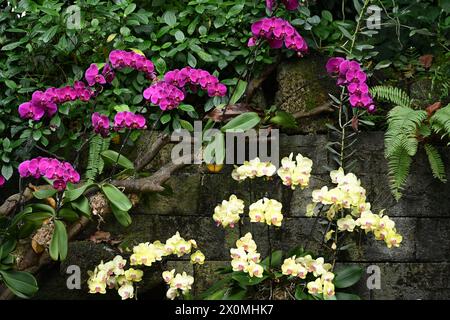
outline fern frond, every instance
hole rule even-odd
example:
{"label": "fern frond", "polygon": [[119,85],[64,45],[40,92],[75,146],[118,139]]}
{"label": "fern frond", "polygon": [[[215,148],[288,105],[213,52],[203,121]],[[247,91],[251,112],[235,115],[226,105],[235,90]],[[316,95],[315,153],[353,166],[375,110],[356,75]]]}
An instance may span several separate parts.
{"label": "fern frond", "polygon": [[447,106],[436,111],[432,117],[430,119],[430,123],[433,130],[435,132],[443,136],[441,138],[447,137],[445,136],[450,137],[450,104],[447,105]]}
{"label": "fern frond", "polygon": [[104,138],[99,135],[95,135],[89,142],[89,151],[86,172],[84,177],[88,180],[95,180],[98,175],[103,171],[104,162],[100,154],[109,148],[110,138]]}
{"label": "fern frond", "polygon": [[409,156],[413,156],[417,153],[418,141],[416,138],[416,133],[418,128],[427,117],[427,113],[422,110],[416,110],[406,107],[397,106],[390,111],[388,115],[388,128],[385,135],[385,155],[387,159],[392,155],[397,152],[398,149],[402,148],[407,152]]}
{"label": "fern frond", "polygon": [[379,85],[381,86],[375,86],[370,89],[371,96],[376,99],[380,99],[388,101],[398,106],[407,107],[411,107],[412,100],[404,90],[395,87]]}
{"label": "fern frond", "polygon": [[441,157],[437,149],[433,146],[429,144],[425,144],[424,146],[429,162],[434,177],[445,183],[447,181],[446,176],[445,167]]}
{"label": "fern frond", "polygon": [[397,201],[401,198],[401,192],[409,174],[412,158],[404,148],[400,147],[395,153],[391,155],[388,159],[388,170],[390,179],[390,183],[391,191]]}

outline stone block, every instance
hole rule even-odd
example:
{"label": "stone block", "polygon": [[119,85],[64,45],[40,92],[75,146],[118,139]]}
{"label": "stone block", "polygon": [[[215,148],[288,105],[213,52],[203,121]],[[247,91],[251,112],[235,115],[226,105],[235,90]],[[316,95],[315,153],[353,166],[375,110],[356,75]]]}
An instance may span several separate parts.
{"label": "stone block", "polygon": [[162,193],[155,193],[143,194],[140,199],[139,205],[133,210],[143,214],[176,215],[194,215],[198,214],[198,206],[200,193],[201,175],[199,174],[188,174],[184,173],[172,176],[166,183],[166,191]]}
{"label": "stone block", "polygon": [[[197,241],[198,247],[205,255],[207,260],[220,260],[227,259],[229,255],[229,248],[227,244],[237,240],[237,228],[224,230],[223,228],[216,226],[211,216],[210,217],[188,216],[145,215],[132,215],[133,223],[127,228],[122,227],[114,223],[107,223],[102,230],[111,232],[112,237],[122,237],[124,246],[130,247],[140,242],[152,242],[158,240],[164,242],[178,231],[185,240],[194,239]],[[185,256],[180,259],[189,259],[189,256]]]}

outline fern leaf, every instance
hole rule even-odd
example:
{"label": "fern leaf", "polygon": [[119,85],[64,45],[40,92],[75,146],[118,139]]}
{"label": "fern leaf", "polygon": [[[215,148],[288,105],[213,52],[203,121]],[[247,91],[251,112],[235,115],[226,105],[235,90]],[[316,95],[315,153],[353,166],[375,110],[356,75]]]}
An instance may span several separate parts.
{"label": "fern leaf", "polygon": [[429,144],[425,144],[424,148],[428,157],[429,163],[434,177],[445,183],[447,181],[446,176],[445,167],[441,157],[437,149],[433,146]]}
{"label": "fern leaf", "polygon": [[99,135],[94,135],[91,139],[89,143],[89,150],[87,166],[85,176],[87,180],[95,180],[98,175],[103,171],[104,162],[101,156],[101,153],[109,148],[110,138],[104,138]]}
{"label": "fern leaf", "polygon": [[443,136],[440,138],[449,137],[450,137],[450,104],[447,105],[447,106],[436,111],[432,117],[430,119],[430,123],[432,128],[437,134],[441,134]]}
{"label": "fern leaf", "polygon": [[391,191],[397,201],[401,198],[401,192],[409,174],[412,158],[404,148],[400,147],[395,153],[391,155],[388,159],[388,170],[390,178],[390,183]]}
{"label": "fern leaf", "polygon": [[385,135],[385,155],[387,159],[401,148],[407,152],[409,156],[413,156],[417,153],[418,142],[416,138],[416,134],[417,130],[421,124],[427,117],[427,113],[422,110],[416,110],[406,107],[397,106],[390,111],[388,115],[388,128]]}
{"label": "fern leaf", "polygon": [[379,85],[381,86],[375,86],[370,89],[370,92],[374,99],[379,99],[389,101],[397,106],[410,107],[412,103],[412,99],[408,95],[406,92],[401,89],[395,87],[389,86],[385,86]]}

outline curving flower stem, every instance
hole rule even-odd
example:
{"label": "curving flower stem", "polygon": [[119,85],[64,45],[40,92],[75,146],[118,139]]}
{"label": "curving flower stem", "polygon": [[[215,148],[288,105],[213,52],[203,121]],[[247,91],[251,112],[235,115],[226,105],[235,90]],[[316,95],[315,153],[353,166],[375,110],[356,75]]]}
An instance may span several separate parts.
{"label": "curving flower stem", "polygon": [[356,25],[354,33],[352,37],[351,45],[349,49],[349,53],[351,54],[353,50],[357,36],[358,32],[359,32],[362,19],[367,7],[369,4],[370,0],[365,0],[364,3],[363,7],[362,7],[357,20],[357,25]]}
{"label": "curving flower stem", "polygon": [[271,236],[270,227],[271,226],[267,225],[267,232],[268,242],[269,260],[269,267],[268,265],[269,272],[270,272],[272,265],[272,245]]}
{"label": "curving flower stem", "polygon": [[131,129],[127,129],[127,133],[126,136],[121,145],[118,152],[118,155],[113,166],[113,168],[111,174],[109,178],[110,181],[114,175],[115,175],[117,167],[121,154],[122,151],[126,143],[127,143],[132,131]]}
{"label": "curving flower stem", "polygon": [[[343,169],[345,167],[344,163],[345,157],[344,153],[345,149],[345,137],[346,131],[345,133],[346,126],[343,122],[343,113],[345,114],[344,110],[345,106],[343,102],[345,91],[344,87],[343,86],[340,97],[339,114],[339,125],[341,130],[341,134],[340,155],[340,165]],[[345,122],[347,123],[347,118]]]}

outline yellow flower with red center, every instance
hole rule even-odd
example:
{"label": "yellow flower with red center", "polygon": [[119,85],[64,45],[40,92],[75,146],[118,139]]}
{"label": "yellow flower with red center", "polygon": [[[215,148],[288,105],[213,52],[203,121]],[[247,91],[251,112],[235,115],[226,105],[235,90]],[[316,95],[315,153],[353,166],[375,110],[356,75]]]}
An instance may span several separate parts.
{"label": "yellow flower with red center", "polygon": [[293,152],[287,157],[283,158],[281,161],[281,167],[277,171],[278,176],[280,177],[284,185],[291,187],[294,190],[298,185],[303,189],[308,186],[311,174],[313,164],[312,160],[297,153],[296,159],[293,161]]}
{"label": "yellow flower with red center", "polygon": [[214,211],[213,218],[217,225],[220,225],[225,228],[225,227],[229,226],[233,228],[240,219],[240,214],[244,213],[244,204],[243,200],[238,199],[235,195],[231,195],[229,200],[223,200],[221,204],[215,207]]}

